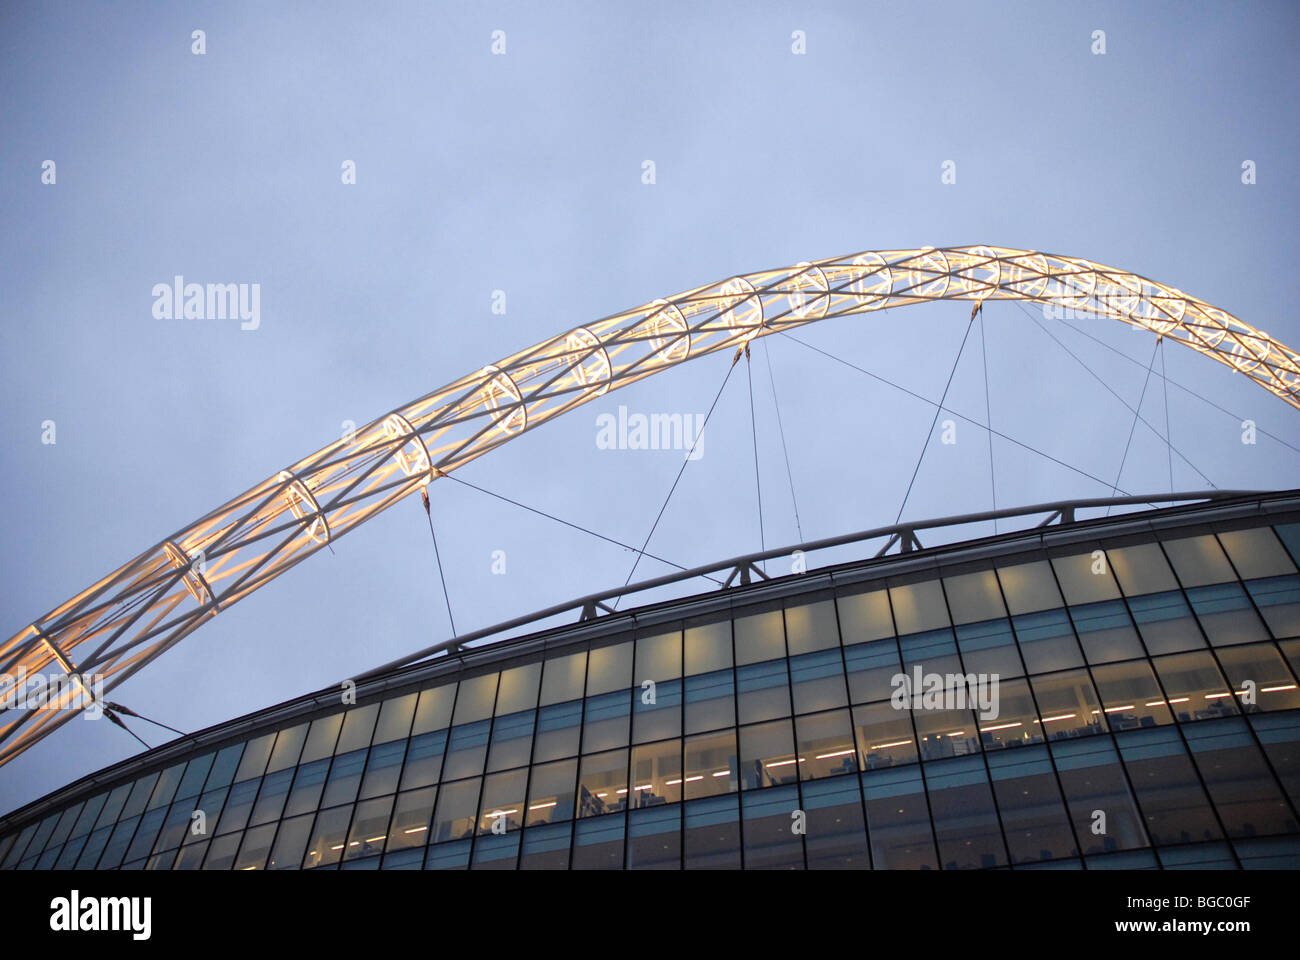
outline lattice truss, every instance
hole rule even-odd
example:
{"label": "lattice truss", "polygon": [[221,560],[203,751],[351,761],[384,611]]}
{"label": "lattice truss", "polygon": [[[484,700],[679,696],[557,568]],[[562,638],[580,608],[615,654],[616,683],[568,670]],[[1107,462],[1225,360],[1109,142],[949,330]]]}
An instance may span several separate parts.
{"label": "lattice truss", "polygon": [[1224,363],[1300,409],[1300,357],[1292,350],[1217,307],[1165,285],[1082,259],[998,247],[976,246],[875,251],[743,275],[652,302],[568,331],[468,374],[300,460],[159,543],[11,637],[0,649],[0,674],[62,672],[72,678],[43,706],[12,707],[0,715],[0,764],[8,761],[74,716],[86,697],[76,675],[99,677],[106,693],[214,616],[391,505],[516,436],[616,388],[716,351],[737,350],[756,337],[830,318],[940,300],[1021,300],[1094,314],[1150,330]]}

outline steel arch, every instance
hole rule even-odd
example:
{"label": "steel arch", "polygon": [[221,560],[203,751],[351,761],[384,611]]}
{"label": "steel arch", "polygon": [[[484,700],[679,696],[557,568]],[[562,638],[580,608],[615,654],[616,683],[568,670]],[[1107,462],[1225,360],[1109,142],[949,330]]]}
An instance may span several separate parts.
{"label": "steel arch", "polygon": [[9,709],[0,731],[0,764],[7,762],[84,708],[87,697],[77,676],[99,676],[107,693],[210,618],[400,499],[518,435],[599,396],[687,360],[746,345],[753,338],[825,319],[938,300],[1021,300],[1108,317],[1170,338],[1233,368],[1286,402],[1300,409],[1300,355],[1229,313],[1171,287],[1087,260],[1003,247],[975,246],[865,252],[738,276],[618,313],[553,337],[461,378],[381,417],[281,471],[165,539],[0,644],[0,674],[33,676],[55,663],[70,682],[46,702]]}

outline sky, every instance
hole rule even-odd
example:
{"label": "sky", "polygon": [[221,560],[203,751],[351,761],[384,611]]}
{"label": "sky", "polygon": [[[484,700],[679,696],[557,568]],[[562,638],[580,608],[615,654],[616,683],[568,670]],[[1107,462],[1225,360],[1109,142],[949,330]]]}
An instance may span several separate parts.
{"label": "sky", "polygon": [[[611,313],[743,272],[868,250],[991,243],[1087,258],[1173,285],[1300,347],[1291,281],[1300,244],[1297,186],[1300,8],[1291,3],[663,3],[93,4],[57,2],[0,6],[0,483],[0,619],[9,637],[155,542],[359,424],[537,341]],[[1162,348],[1167,387],[1152,336],[1106,319],[1060,322],[1010,303],[988,303],[958,359],[970,304],[940,303],[828,321],[764,340],[733,373],[648,548],[684,566],[894,522],[941,515],[1060,499],[1140,492],[1218,488],[1283,489],[1300,478],[1300,413],[1228,368],[1172,343]],[[113,692],[111,699],[188,732],[324,687],[447,637],[451,629],[422,507],[409,497],[219,616]],[[608,412],[704,414],[720,389],[731,357],[717,353],[611,393],[492,452],[458,474],[479,486],[629,544],[644,541],[683,461],[681,451],[599,449],[596,417]],[[451,609],[462,633],[624,582],[634,553],[452,482],[430,488]],[[120,728],[80,716],[0,770],[0,812],[9,810],[141,749]],[[259,284],[261,322],[156,318],[153,288],[179,274],[191,282]],[[931,423],[950,376],[944,409],[962,414],[951,445]],[[982,431],[987,406],[994,429],[1067,465]],[[643,559],[637,580],[672,569]],[[152,745],[171,735],[132,721]],[[1257,443],[1242,443],[1244,419],[1257,424]]]}

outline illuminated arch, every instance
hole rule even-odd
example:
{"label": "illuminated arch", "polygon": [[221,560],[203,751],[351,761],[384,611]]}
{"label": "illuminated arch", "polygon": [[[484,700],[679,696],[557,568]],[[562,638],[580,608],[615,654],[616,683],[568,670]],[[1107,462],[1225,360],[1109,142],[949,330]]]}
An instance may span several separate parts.
{"label": "illuminated arch", "polygon": [[[1171,287],[1087,260],[1002,247],[974,246],[865,252],[738,276],[624,311],[571,330],[490,364],[384,416],[290,466],[146,551],[0,645],[0,673],[36,673],[48,667],[101,675],[108,692],[211,617],[397,501],[515,437],[596,397],[688,360],[743,346],[755,338],[825,319],[941,300],[1020,300],[1102,316],[1155,332],[1236,370],[1294,407],[1300,408],[1300,356],[1229,313]],[[56,728],[76,711],[30,707],[0,726],[0,763],[4,763]],[[201,574],[186,558],[203,557]]]}

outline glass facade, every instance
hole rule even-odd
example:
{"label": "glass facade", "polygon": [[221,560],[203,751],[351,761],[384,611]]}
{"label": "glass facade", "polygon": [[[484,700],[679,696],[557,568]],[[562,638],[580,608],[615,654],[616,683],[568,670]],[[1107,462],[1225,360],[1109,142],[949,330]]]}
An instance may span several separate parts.
{"label": "glass facade", "polygon": [[[655,618],[612,619],[606,634],[549,634],[545,647],[513,655],[507,640],[489,665],[470,663],[351,707],[323,710],[157,767],[146,753],[110,787],[69,789],[67,802],[24,820],[21,811],[0,827],[0,867],[8,869],[980,869],[1239,868],[1300,866],[1300,523],[1229,520],[1136,533],[1128,518],[1094,528],[1095,541],[990,544],[976,560],[949,548],[925,559],[895,557],[728,592],[707,615],[683,616],[700,598],[654,607]],[[964,678],[966,696],[900,697],[930,676]]]}

